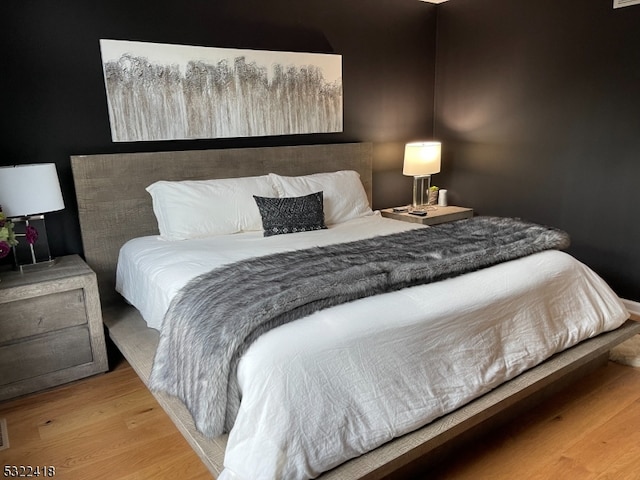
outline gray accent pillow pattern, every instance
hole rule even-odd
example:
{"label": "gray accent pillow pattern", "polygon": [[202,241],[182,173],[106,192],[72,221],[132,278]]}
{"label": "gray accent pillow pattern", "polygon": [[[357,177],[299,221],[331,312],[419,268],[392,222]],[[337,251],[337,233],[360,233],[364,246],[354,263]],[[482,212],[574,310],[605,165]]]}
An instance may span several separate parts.
{"label": "gray accent pillow pattern", "polygon": [[303,196],[278,198],[254,196],[257,205],[261,215],[265,237],[276,235],[324,229],[327,228],[324,221],[323,200],[323,192],[322,191]]}

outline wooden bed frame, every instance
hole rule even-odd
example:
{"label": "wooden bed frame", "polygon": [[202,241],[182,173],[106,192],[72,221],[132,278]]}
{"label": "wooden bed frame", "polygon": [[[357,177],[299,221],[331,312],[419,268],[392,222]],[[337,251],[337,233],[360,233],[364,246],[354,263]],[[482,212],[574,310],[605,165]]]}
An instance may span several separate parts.
{"label": "wooden bed frame", "polygon": [[[86,261],[96,271],[103,307],[103,316],[110,337],[143,381],[147,384],[159,336],[157,331],[149,328],[135,309],[124,302],[114,289],[117,257],[120,248],[128,239],[158,233],[150,197],[144,188],[158,180],[210,179],[260,175],[272,172],[284,175],[298,175],[347,169],[359,171],[370,201],[372,180],[372,145],[365,143],[214,150],[71,156],[71,162],[75,184],[81,230]],[[640,323],[629,320],[621,328],[586,341],[557,355],[470,403],[416,431],[399,438],[323,474],[321,479],[378,479],[396,476],[415,465],[422,464],[461,444],[465,440],[515,415],[522,409],[558,390],[607,361],[609,349],[640,331]],[[218,476],[222,469],[227,437],[223,436],[210,440],[198,433],[186,408],[178,399],[162,394],[153,394],[214,476]]]}

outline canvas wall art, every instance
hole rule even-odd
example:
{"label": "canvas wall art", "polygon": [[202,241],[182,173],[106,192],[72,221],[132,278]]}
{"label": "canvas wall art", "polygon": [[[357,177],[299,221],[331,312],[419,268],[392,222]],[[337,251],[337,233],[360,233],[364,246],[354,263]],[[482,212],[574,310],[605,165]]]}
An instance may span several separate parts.
{"label": "canvas wall art", "polygon": [[233,49],[112,40],[100,40],[103,67],[112,137],[113,142],[125,142],[240,137],[341,132],[343,127],[342,59],[341,55]]}

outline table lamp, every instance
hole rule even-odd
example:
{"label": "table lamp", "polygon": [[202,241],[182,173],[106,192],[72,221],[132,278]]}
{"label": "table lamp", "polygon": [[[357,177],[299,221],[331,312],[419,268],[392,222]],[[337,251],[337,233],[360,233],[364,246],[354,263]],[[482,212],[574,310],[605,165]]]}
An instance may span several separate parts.
{"label": "table lamp", "polygon": [[[430,141],[428,142],[416,142],[406,144],[405,149],[403,171],[403,175],[414,177],[412,211],[417,211],[424,210],[418,207],[424,205],[424,195],[425,189],[423,180],[427,179],[428,183],[427,189],[430,188],[430,183],[431,175],[440,172],[441,162],[441,142]],[[418,190],[420,189],[420,204],[418,202]],[[420,188],[417,185],[420,181]]]}
{"label": "table lamp", "polygon": [[13,248],[16,265],[22,272],[25,267],[36,266],[48,266],[54,263],[50,254],[44,219],[44,213],[65,209],[55,164],[51,163],[44,164],[29,164],[0,167],[0,204],[5,215],[12,221],[18,242]]}

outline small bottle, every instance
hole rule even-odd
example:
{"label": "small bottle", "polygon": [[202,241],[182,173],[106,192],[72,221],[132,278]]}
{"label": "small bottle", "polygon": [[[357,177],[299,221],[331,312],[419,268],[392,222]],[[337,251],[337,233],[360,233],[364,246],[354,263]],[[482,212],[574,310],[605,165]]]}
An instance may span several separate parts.
{"label": "small bottle", "polygon": [[447,190],[445,189],[441,189],[439,190],[438,201],[438,205],[441,206],[447,206]]}

